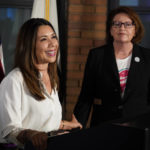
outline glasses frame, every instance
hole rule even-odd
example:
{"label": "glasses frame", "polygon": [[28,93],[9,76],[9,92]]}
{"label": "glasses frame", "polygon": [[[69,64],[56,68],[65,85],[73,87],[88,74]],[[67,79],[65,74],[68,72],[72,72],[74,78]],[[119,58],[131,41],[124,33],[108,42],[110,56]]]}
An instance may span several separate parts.
{"label": "glasses frame", "polygon": [[124,26],[124,28],[131,28],[136,25],[135,24],[134,22],[125,22],[113,21],[112,23],[112,27],[117,28],[121,28],[122,26],[123,24]]}

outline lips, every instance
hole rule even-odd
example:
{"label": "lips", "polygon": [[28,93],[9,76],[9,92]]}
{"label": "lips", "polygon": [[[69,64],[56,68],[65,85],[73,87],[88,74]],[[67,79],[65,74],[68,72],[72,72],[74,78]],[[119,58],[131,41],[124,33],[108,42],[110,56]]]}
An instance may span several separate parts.
{"label": "lips", "polygon": [[119,35],[126,35],[126,33],[119,33]]}
{"label": "lips", "polygon": [[56,50],[49,50],[51,51],[46,51],[46,54],[49,56],[55,56],[56,54]]}

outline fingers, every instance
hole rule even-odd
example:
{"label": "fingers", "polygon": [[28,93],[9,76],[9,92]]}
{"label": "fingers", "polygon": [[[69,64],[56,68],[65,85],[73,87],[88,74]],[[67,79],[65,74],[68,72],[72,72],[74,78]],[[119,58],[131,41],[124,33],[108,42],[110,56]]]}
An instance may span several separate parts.
{"label": "fingers", "polygon": [[28,141],[31,141],[33,145],[36,149],[37,150],[45,150],[47,147],[47,143],[48,135],[44,132],[35,131],[35,130],[26,129],[26,130],[21,131],[17,137],[17,141],[18,140],[22,143],[24,144],[25,143]]}
{"label": "fingers", "polygon": [[63,130],[70,130],[74,128],[78,128],[78,126],[81,130],[82,126],[79,122],[67,121],[66,120],[62,122],[64,122]]}
{"label": "fingers", "polygon": [[37,150],[45,150],[47,147],[47,141],[48,137],[46,133],[41,132],[37,133],[38,134],[33,135],[31,140],[33,145],[36,149]]}
{"label": "fingers", "polygon": [[66,125],[65,123],[63,130],[71,130],[72,129],[72,125],[71,127],[68,123]]}
{"label": "fingers", "polygon": [[81,129],[84,127],[79,123],[78,122],[78,127]]}

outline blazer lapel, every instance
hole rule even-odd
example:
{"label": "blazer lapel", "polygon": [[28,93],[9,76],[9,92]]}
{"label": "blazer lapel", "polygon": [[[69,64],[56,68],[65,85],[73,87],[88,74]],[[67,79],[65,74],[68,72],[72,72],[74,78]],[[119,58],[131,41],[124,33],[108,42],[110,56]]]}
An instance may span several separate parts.
{"label": "blazer lapel", "polygon": [[116,61],[115,57],[114,50],[113,46],[111,45],[110,49],[109,47],[106,55],[107,59],[107,63],[108,65],[107,66],[109,70],[110,74],[111,72],[113,76],[112,77],[113,81],[114,79],[115,81],[120,88],[120,83],[118,70]]}
{"label": "blazer lapel", "polygon": [[139,61],[141,61],[141,57],[139,47],[136,45],[134,45],[132,55],[131,62],[128,74],[127,82],[126,83],[126,87],[124,92],[124,96],[123,98],[125,102],[128,98],[129,93],[133,91],[130,90],[134,88],[131,87],[133,86],[133,82],[136,83],[137,83],[137,80],[139,80],[138,75],[137,77],[138,71],[138,67],[141,62]]}

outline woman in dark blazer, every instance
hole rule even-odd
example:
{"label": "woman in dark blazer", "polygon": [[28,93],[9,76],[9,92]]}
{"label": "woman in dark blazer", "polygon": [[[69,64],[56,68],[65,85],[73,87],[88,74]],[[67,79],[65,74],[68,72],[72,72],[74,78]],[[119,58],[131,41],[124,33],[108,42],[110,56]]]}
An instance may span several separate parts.
{"label": "woman in dark blazer", "polygon": [[74,110],[74,115],[78,122],[79,122],[85,127],[92,107],[93,105],[93,109],[91,121],[91,126],[95,126],[100,124],[104,122],[109,122],[109,121],[117,123],[133,122],[144,115],[150,113],[150,50],[137,45],[141,40],[143,36],[144,30],[143,26],[138,16],[131,8],[125,7],[120,7],[111,11],[109,15],[108,15],[106,31],[107,37],[107,44],[103,46],[90,50],[87,61],[85,69],[84,77],[81,92],[79,98]]}

